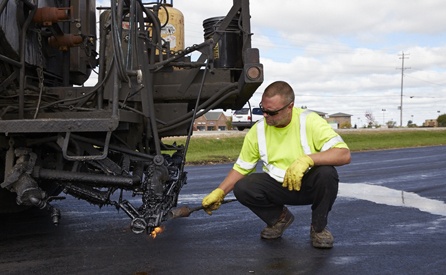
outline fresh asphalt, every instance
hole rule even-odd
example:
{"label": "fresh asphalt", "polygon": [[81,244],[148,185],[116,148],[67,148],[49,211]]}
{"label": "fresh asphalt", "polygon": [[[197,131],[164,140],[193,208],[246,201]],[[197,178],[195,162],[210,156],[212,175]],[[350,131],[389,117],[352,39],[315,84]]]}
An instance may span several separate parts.
{"label": "fresh asphalt", "polygon": [[[335,247],[326,251],[312,248],[309,238],[310,206],[291,206],[290,209],[295,216],[295,221],[279,240],[261,240],[259,234],[264,225],[255,215],[237,202],[225,204],[210,217],[202,211],[194,212],[188,217],[171,220],[164,223],[165,231],[154,239],[144,234],[136,235],[129,230],[129,220],[125,214],[110,207],[99,209],[84,202],[70,197],[58,203],[63,215],[59,227],[53,227],[46,212],[33,211],[33,215],[0,216],[0,274],[273,274],[446,274],[446,146],[353,153],[351,164],[338,168],[341,182],[338,197],[329,218],[329,227],[335,238]],[[215,188],[230,169],[231,164],[187,167],[188,183],[182,190],[179,206],[183,205],[196,206],[200,204],[202,197]]]}

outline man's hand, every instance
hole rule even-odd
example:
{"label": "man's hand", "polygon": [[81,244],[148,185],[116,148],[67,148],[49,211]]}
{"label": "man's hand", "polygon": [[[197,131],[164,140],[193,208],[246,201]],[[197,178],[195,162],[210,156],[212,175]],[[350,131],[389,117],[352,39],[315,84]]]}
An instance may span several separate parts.
{"label": "man's hand", "polygon": [[205,197],[204,197],[202,201],[202,205],[204,208],[204,210],[207,214],[212,215],[212,211],[216,210],[220,207],[223,200],[226,195],[224,191],[220,188],[217,188],[214,190],[209,194]]}
{"label": "man's hand", "polygon": [[286,171],[286,172],[282,186],[288,188],[288,190],[293,191],[291,190],[300,191],[301,186],[301,182],[304,175],[310,167],[314,166],[314,161],[307,155],[305,155],[299,158],[290,165]]}

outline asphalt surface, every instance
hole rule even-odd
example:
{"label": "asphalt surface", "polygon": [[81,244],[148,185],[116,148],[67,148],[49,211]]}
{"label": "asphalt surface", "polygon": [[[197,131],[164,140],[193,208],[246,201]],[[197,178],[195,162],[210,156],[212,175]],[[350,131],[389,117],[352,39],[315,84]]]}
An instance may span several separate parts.
{"label": "asphalt surface", "polygon": [[[344,274],[446,274],[446,146],[357,153],[352,153],[352,164],[338,168],[341,181],[339,194],[329,218],[329,227],[335,237],[335,247],[328,250],[314,249],[309,240],[310,206],[289,206],[296,219],[279,240],[261,240],[259,234],[264,225],[255,215],[237,202],[225,204],[210,217],[202,211],[193,212],[190,217],[171,220],[164,223],[165,231],[154,239],[144,234],[136,235],[129,230],[129,220],[125,214],[110,207],[97,208],[87,203],[70,197],[58,203],[63,215],[59,227],[53,226],[45,212],[35,211],[30,215],[0,216],[0,274]],[[203,196],[216,187],[232,165],[188,166],[188,183],[183,189],[180,200],[180,205],[198,206]]]}

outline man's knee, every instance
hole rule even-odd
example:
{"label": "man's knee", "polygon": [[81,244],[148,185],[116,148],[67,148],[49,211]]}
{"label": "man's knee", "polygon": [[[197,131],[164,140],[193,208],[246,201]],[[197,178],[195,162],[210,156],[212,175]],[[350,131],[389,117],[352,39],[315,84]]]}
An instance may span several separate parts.
{"label": "man's knee", "polygon": [[332,166],[324,165],[326,166],[318,166],[313,168],[315,173],[320,175],[324,177],[327,177],[332,178],[337,180],[338,178],[337,170]]}
{"label": "man's knee", "polygon": [[310,188],[312,187],[316,187],[317,186],[336,190],[338,189],[338,185],[339,179],[337,171],[333,166],[319,166],[312,168],[308,174],[307,174],[303,180],[306,181]]}
{"label": "man's knee", "polygon": [[237,197],[242,194],[244,193],[245,188],[242,182],[241,184],[239,180],[234,186],[233,191],[234,195]]}

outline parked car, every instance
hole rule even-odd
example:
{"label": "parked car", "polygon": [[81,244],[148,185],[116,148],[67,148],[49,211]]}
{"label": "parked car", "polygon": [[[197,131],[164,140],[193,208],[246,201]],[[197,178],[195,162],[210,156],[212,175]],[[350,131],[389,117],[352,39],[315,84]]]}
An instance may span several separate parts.
{"label": "parked car", "polygon": [[243,108],[235,111],[232,116],[232,126],[237,128],[240,131],[242,131],[246,128],[250,128],[256,122],[263,117],[263,114],[260,108],[253,108],[251,113],[250,108]]}

